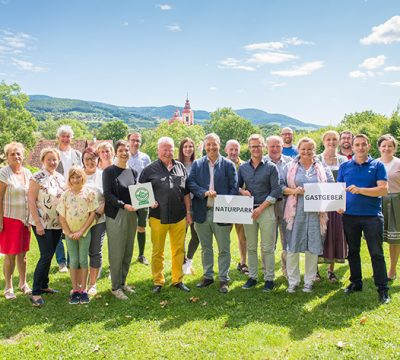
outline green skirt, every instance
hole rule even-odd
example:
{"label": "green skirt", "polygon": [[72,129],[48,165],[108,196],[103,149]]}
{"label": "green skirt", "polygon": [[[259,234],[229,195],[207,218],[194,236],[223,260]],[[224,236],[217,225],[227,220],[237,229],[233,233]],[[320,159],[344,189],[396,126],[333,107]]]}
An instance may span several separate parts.
{"label": "green skirt", "polygon": [[393,193],[383,197],[382,207],[384,218],[384,240],[390,244],[400,244],[400,193]]}

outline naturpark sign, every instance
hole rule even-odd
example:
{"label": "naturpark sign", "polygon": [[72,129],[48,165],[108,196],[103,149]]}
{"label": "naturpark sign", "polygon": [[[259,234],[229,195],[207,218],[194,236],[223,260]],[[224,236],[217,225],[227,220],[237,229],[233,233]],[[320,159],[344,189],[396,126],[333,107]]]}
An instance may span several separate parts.
{"label": "naturpark sign", "polygon": [[213,219],[215,223],[228,223],[249,224],[253,224],[253,220],[251,217],[253,210],[254,197],[244,196],[222,195],[217,195],[214,201],[214,219]]}

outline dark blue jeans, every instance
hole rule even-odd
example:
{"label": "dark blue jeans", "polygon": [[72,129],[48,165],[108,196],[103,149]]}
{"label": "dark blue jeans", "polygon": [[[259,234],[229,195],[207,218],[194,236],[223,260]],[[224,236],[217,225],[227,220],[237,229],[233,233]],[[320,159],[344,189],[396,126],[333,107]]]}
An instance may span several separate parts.
{"label": "dark blue jeans", "polygon": [[382,247],[383,237],[383,216],[357,216],[347,215],[343,214],[343,222],[344,230],[348,246],[348,259],[350,270],[350,281],[357,286],[362,286],[362,274],[360,252],[362,232],[366,240],[372,264],[374,281],[378,290],[388,290],[388,283],[386,265]]}
{"label": "dark blue jeans", "polygon": [[61,234],[62,230],[58,230],[50,229],[52,230],[45,229],[45,235],[38,235],[36,231],[36,227],[32,226],[33,231],[37,240],[40,252],[40,257],[37,264],[34,272],[33,283],[32,295],[40,295],[44,292],[42,290],[48,288],[49,280],[48,276],[51,264],[52,259],[54,255],[56,247],[60,239]]}
{"label": "dark blue jeans", "polygon": [[66,260],[64,245],[61,235],[58,243],[56,247],[55,254],[58,265],[67,264],[67,258]]}

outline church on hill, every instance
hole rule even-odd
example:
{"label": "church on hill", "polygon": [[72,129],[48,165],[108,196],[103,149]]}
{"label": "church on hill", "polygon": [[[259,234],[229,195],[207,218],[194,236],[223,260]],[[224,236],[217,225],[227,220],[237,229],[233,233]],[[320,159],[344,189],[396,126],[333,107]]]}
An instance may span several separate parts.
{"label": "church on hill", "polygon": [[169,121],[170,126],[173,122],[178,121],[181,123],[189,126],[194,124],[194,113],[192,109],[191,108],[189,98],[188,100],[188,96],[185,102],[185,105],[182,111],[182,117],[178,108],[176,110],[173,117],[172,117]]}

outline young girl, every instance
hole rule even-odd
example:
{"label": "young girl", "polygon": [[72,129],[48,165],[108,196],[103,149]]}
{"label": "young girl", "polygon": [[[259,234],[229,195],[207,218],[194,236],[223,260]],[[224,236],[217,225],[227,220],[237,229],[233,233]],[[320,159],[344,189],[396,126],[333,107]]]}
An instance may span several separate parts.
{"label": "young girl", "polygon": [[94,192],[88,188],[84,187],[86,180],[86,175],[83,169],[74,166],[69,169],[67,184],[68,188],[62,196],[60,202],[57,206],[57,210],[59,214],[59,219],[66,238],[67,249],[70,256],[70,273],[72,285],[72,293],[70,299],[69,304],[84,304],[89,303],[89,298],[87,292],[88,258],[91,239],[90,227],[95,224],[95,211],[99,206]]}

